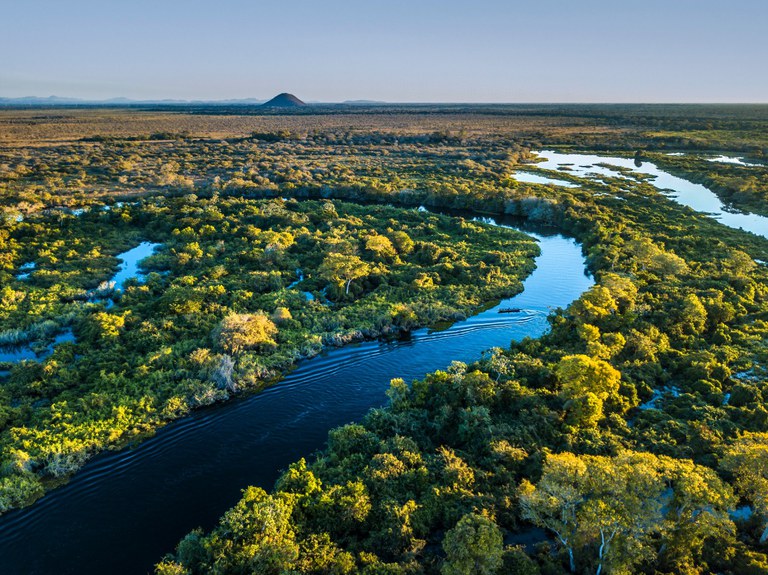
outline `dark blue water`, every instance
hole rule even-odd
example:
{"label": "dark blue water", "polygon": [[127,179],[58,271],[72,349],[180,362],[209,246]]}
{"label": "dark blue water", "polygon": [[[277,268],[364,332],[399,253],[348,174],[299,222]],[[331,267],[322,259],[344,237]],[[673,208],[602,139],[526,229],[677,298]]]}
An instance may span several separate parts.
{"label": "dark blue water", "polygon": [[[220,516],[239,499],[241,489],[250,484],[271,488],[281,469],[323,447],[329,429],[361,418],[369,408],[385,404],[385,392],[392,377],[415,379],[458,360],[469,362],[479,358],[483,350],[529,336],[538,337],[548,329],[546,317],[553,308],[567,306],[593,283],[585,274],[585,263],[578,243],[558,235],[536,235],[542,249],[535,272],[526,280],[524,292],[494,308],[441,331],[417,330],[409,338],[393,342],[368,342],[335,350],[303,363],[278,384],[261,393],[204,410],[168,426],[133,449],[103,454],[90,461],[68,484],[53,491],[31,507],[0,516],[0,572],[4,575],[61,574],[144,574],[188,532],[199,525],[209,530]],[[498,307],[522,308],[519,314],[498,314]]]}
{"label": "dark blue water", "polygon": [[66,329],[65,331],[56,335],[52,343],[47,346],[43,351],[36,353],[29,345],[9,347],[0,347],[0,362],[18,362],[24,360],[41,360],[53,353],[53,348],[60,343],[70,342],[75,340],[75,336],[71,329]]}

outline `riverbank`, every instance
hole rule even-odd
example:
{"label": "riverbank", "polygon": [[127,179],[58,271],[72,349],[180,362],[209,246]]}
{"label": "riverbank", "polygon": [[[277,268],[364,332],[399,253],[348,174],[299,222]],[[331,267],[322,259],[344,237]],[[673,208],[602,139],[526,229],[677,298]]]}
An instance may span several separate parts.
{"label": "riverbank", "polygon": [[[46,215],[18,222],[13,235],[26,260],[41,261],[34,275],[14,284],[13,298],[44,301],[32,315],[19,306],[8,306],[0,323],[55,321],[63,310],[75,315],[68,320],[77,338],[36,362],[16,363],[5,377],[12,401],[3,442],[6,472],[0,492],[0,511],[32,502],[50,486],[58,486],[99,450],[132,444],[195,409],[226,400],[238,392],[262,390],[300,362],[329,348],[381,337],[396,337],[428,324],[465,318],[488,302],[518,293],[538,251],[537,244],[523,235],[468,220],[382,206],[357,206],[335,202],[258,201],[239,198],[212,199],[184,198],[153,199],[108,210],[92,210],[67,219],[65,227],[46,226]],[[86,258],[74,261],[61,237],[94,253],[107,251],[98,241],[106,228],[113,234],[116,222],[153,240],[122,254],[127,259],[113,279],[120,294],[115,303],[103,298],[77,304],[62,304],[55,294],[88,287],[68,282],[67,277],[98,277]],[[261,322],[269,332],[259,340],[244,340],[246,332],[226,333],[220,328],[227,317]],[[298,267],[309,271],[302,288],[314,294],[311,302],[290,285]],[[140,281],[131,279],[142,256],[148,274]],[[31,255],[51,253],[50,246],[62,246],[45,260]],[[185,225],[179,226],[177,216],[186,212]],[[28,228],[39,232],[25,241]],[[227,225],[214,227],[224,217]]]}
{"label": "riverbank", "polygon": [[[145,570],[191,528],[199,525],[211,527],[224,510],[236,502],[243,484],[255,483],[269,489],[282,467],[323,447],[329,429],[361,418],[372,407],[383,405],[391,377],[413,380],[437,368],[447,368],[452,359],[469,362],[479,359],[483,351],[495,347],[506,347],[511,340],[538,336],[549,328],[547,320],[552,308],[565,307],[593,282],[585,274],[583,255],[578,244],[542,228],[537,238],[542,249],[534,271],[525,281],[525,289],[518,295],[446,329],[419,329],[400,339],[366,342],[329,350],[301,364],[278,383],[255,395],[245,394],[228,402],[207,407],[160,429],[155,435],[127,450],[101,454],[89,461],[67,484],[52,491],[30,508],[10,512],[0,520],[0,549],[10,573],[46,573],[55,567],[59,573],[99,573],[106,569],[127,574]],[[498,308],[516,306],[524,312],[510,316],[498,313]],[[85,548],[76,543],[85,539],[94,543]],[[111,522],[105,518],[119,516],[125,521]]]}

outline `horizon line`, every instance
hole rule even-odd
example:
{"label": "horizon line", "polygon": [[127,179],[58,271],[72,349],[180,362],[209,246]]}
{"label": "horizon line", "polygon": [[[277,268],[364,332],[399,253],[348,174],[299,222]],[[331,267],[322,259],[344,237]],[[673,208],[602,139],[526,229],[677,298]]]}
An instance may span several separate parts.
{"label": "horizon line", "polygon": [[[622,100],[604,101],[498,101],[491,102],[475,101],[397,101],[357,98],[340,101],[322,101],[314,100],[304,101],[304,105],[299,107],[346,105],[459,105],[586,105],[768,105],[768,101],[684,101],[680,100],[666,101],[626,101]],[[222,105],[259,105],[268,102],[270,98],[249,97],[208,99],[200,98],[193,99],[173,98],[146,98],[138,99],[123,97],[115,97],[99,99],[51,95],[47,96],[28,95],[18,97],[0,96],[0,106],[15,103],[23,104],[27,100],[30,106],[36,103],[51,106],[84,105],[94,105],[113,106],[137,104],[172,105],[195,104]]]}

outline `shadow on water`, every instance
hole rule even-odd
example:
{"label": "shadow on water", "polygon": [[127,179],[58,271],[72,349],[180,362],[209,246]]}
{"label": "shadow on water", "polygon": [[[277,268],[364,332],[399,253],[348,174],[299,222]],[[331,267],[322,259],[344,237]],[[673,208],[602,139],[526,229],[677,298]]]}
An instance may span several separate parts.
{"label": "shadow on water", "polygon": [[66,329],[65,331],[54,336],[53,341],[45,347],[41,349],[36,349],[29,345],[0,347],[0,362],[4,362],[13,363],[25,360],[41,360],[52,354],[55,347],[60,343],[71,342],[75,340],[75,336],[71,329]]}
{"label": "shadow on water", "polygon": [[[4,575],[63,574],[132,574],[152,572],[152,565],[173,548],[182,536],[199,525],[209,530],[222,513],[239,499],[242,488],[250,484],[270,489],[281,469],[323,447],[329,429],[361,418],[370,408],[383,405],[390,378],[400,377],[411,380],[447,366],[453,360],[474,361],[488,348],[508,345],[511,340],[541,336],[548,328],[547,316],[553,308],[567,306],[594,282],[585,273],[585,262],[579,245],[573,240],[540,228],[535,236],[541,247],[536,270],[526,279],[523,292],[479,314],[441,330],[421,329],[398,341],[372,341],[335,349],[303,363],[276,385],[256,395],[241,398],[197,412],[162,429],[134,448],[101,454],[90,461],[67,484],[50,492],[33,506],[0,516],[0,570]],[[498,314],[499,307],[521,308],[518,314]],[[519,227],[511,219],[499,223]]]}

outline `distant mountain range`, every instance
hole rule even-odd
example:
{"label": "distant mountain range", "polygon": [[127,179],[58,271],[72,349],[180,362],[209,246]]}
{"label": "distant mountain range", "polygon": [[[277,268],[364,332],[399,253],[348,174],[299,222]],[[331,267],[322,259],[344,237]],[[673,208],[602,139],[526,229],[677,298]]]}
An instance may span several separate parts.
{"label": "distant mountain range", "polygon": [[343,104],[348,105],[382,105],[388,103],[384,101],[370,100],[361,99],[363,100],[347,100],[341,103]]}
{"label": "distant mountain range", "polygon": [[[121,97],[99,100],[62,97],[53,95],[48,97],[29,96],[12,98],[0,97],[0,106],[10,107],[19,106],[23,107],[68,106],[88,106],[101,105],[105,106],[136,105],[260,105],[271,108],[292,108],[312,105],[333,104],[314,101],[305,102],[290,93],[281,93],[270,100],[251,98],[215,100],[152,99],[143,100]],[[347,100],[339,104],[346,105],[381,105],[387,103],[382,101],[366,100]]]}
{"label": "distant mountain range", "polygon": [[53,95],[48,97],[29,96],[14,98],[8,98],[0,97],[0,106],[44,106],[73,105],[151,105],[174,104],[235,104],[258,105],[263,104],[266,100],[251,98],[216,100],[193,100],[171,99],[155,99],[139,100],[122,97],[100,100],[61,97]]}

